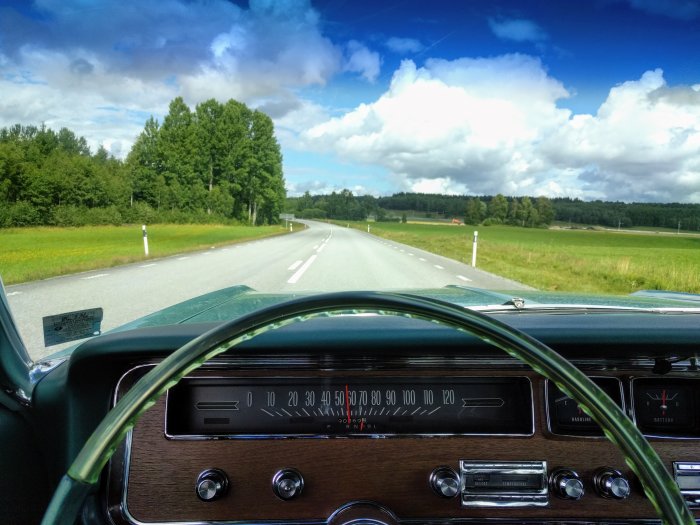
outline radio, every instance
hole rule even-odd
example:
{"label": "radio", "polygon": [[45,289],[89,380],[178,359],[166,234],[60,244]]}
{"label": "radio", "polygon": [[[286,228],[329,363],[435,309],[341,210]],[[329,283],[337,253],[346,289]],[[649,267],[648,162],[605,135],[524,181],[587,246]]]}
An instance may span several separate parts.
{"label": "radio", "polygon": [[696,462],[673,462],[674,477],[689,507],[693,508],[700,507],[700,463]]}
{"label": "radio", "polygon": [[547,466],[545,461],[510,462],[497,462],[460,460],[461,488],[461,503],[463,507],[513,507],[546,506],[548,502]]}

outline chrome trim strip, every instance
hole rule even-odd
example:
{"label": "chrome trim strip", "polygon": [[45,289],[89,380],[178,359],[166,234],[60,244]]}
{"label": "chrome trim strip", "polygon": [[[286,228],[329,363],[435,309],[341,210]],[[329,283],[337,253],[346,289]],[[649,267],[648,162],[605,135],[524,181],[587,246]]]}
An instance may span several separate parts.
{"label": "chrome trim strip", "polygon": [[[551,418],[549,404],[549,380],[545,378],[544,392],[545,396],[546,428],[549,433],[556,436],[569,437],[598,440],[607,440],[605,436],[601,431],[601,435],[588,435],[566,434],[554,432],[551,425]],[[623,382],[619,377],[613,376],[587,376],[591,379],[606,378],[611,379],[615,379],[618,381],[620,392],[620,397],[622,404],[621,408],[624,413],[627,414]]]}
{"label": "chrome trim strip", "polygon": [[[491,379],[514,378],[527,380],[530,393],[530,428],[528,433],[442,433],[396,434],[391,433],[375,434],[289,434],[221,434],[203,435],[199,434],[187,435],[175,435],[168,433],[167,422],[169,395],[169,389],[166,393],[166,406],[164,416],[164,434],[167,439],[189,441],[214,440],[247,440],[310,439],[388,439],[423,438],[450,437],[458,436],[465,437],[532,437],[535,432],[535,414],[534,393],[532,380],[526,376],[436,376],[440,379],[465,379],[476,378]],[[300,380],[317,379],[313,377],[283,376],[272,376],[261,378],[240,378],[245,379],[272,381],[277,380]],[[367,376],[373,379],[397,379],[409,381],[416,378],[415,376]],[[194,376],[187,376],[182,379],[205,379],[218,380],[232,378],[221,376]],[[431,378],[431,376],[419,376],[423,378]]]}
{"label": "chrome trim strip", "polygon": [[[632,419],[636,426],[639,427],[637,423],[636,412],[634,405],[634,400],[635,396],[634,391],[634,385],[635,381],[653,379],[657,380],[664,379],[689,379],[697,382],[700,389],[700,378],[696,375],[692,376],[662,375],[664,376],[648,377],[634,377],[630,378],[630,391]],[[648,438],[656,438],[672,440],[690,441],[695,440],[700,440],[700,436],[673,436],[661,434],[648,434],[644,433],[643,435]]]}

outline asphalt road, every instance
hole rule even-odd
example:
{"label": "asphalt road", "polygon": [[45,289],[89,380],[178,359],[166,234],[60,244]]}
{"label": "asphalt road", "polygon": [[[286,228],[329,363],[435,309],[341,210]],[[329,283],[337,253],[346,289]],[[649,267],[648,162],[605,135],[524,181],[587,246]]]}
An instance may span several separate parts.
{"label": "asphalt road", "polygon": [[17,285],[7,287],[8,298],[16,320],[32,358],[36,360],[61,348],[57,346],[44,349],[41,320],[45,316],[89,308],[102,307],[104,311],[102,330],[106,331],[139,317],[195,296],[230,286],[243,284],[262,292],[365,290],[381,290],[441,287],[452,284],[504,290],[525,289],[524,285],[494,275],[452,260],[402,244],[388,241],[360,231],[316,222],[307,222],[307,228],[294,234],[238,244],[225,247]]}

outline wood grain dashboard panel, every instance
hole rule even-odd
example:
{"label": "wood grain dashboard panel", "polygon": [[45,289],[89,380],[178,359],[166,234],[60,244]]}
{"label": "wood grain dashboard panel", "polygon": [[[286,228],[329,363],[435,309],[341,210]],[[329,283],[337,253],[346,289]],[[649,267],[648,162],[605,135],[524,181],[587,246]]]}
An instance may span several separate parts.
{"label": "wood grain dashboard panel", "polygon": [[[226,440],[170,440],[164,436],[165,404],[163,398],[145,414],[135,427],[132,436],[126,505],[129,515],[141,522],[205,521],[315,520],[324,521],[335,511],[349,501],[370,500],[385,506],[401,519],[493,518],[554,519],[626,519],[655,517],[654,510],[616,448],[604,439],[584,439],[553,436],[546,431],[543,380],[537,375],[522,371],[469,371],[468,375],[527,375],[533,382],[535,417],[535,435],[531,437],[458,437],[366,439],[362,438]],[[576,470],[584,481],[586,495],[579,501],[562,500],[550,495],[549,506],[538,508],[461,508],[459,498],[442,499],[429,488],[428,477],[435,467],[446,465],[458,470],[459,459],[506,461],[547,461],[548,470],[561,465]],[[611,466],[623,471],[632,482],[632,495],[625,501],[607,500],[595,494],[591,482],[593,471],[600,466]],[[218,468],[226,472],[231,482],[230,491],[221,499],[207,504],[197,498],[194,488],[198,474],[208,468]],[[285,467],[295,468],[304,475],[305,489],[298,499],[284,502],[273,494],[271,482],[274,473]],[[653,445],[670,469],[672,461],[700,461],[700,441],[656,440]],[[458,375],[453,371],[367,372],[368,375]],[[198,371],[197,375],[234,376],[234,371]],[[235,377],[265,375],[254,371],[235,371]],[[301,372],[288,375],[321,375]]]}

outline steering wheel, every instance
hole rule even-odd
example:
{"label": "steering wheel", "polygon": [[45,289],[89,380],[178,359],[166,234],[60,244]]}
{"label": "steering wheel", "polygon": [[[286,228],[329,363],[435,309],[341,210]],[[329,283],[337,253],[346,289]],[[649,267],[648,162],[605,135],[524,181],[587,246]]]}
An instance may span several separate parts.
{"label": "steering wheel", "polygon": [[444,302],[411,295],[368,292],[343,292],[306,297],[273,306],[228,322],[189,342],[165,359],[137,382],[104,418],[87,441],[58,486],[42,520],[43,525],[66,524],[73,525],[88,493],[97,485],[102,469],[140,415],[155,403],[158,398],[181,379],[213,357],[261,334],[291,324],[321,317],[358,314],[392,315],[426,320],[467,332],[505,351],[513,357],[529,365],[537,372],[553,382],[583,408],[603,430],[608,439],[619,448],[629,466],[639,478],[649,499],[664,522],[676,524],[694,524],[695,520],[677,486],[657,454],[633,423],[605,393],[572,364],[544,344],[528,335],[486,315]]}

